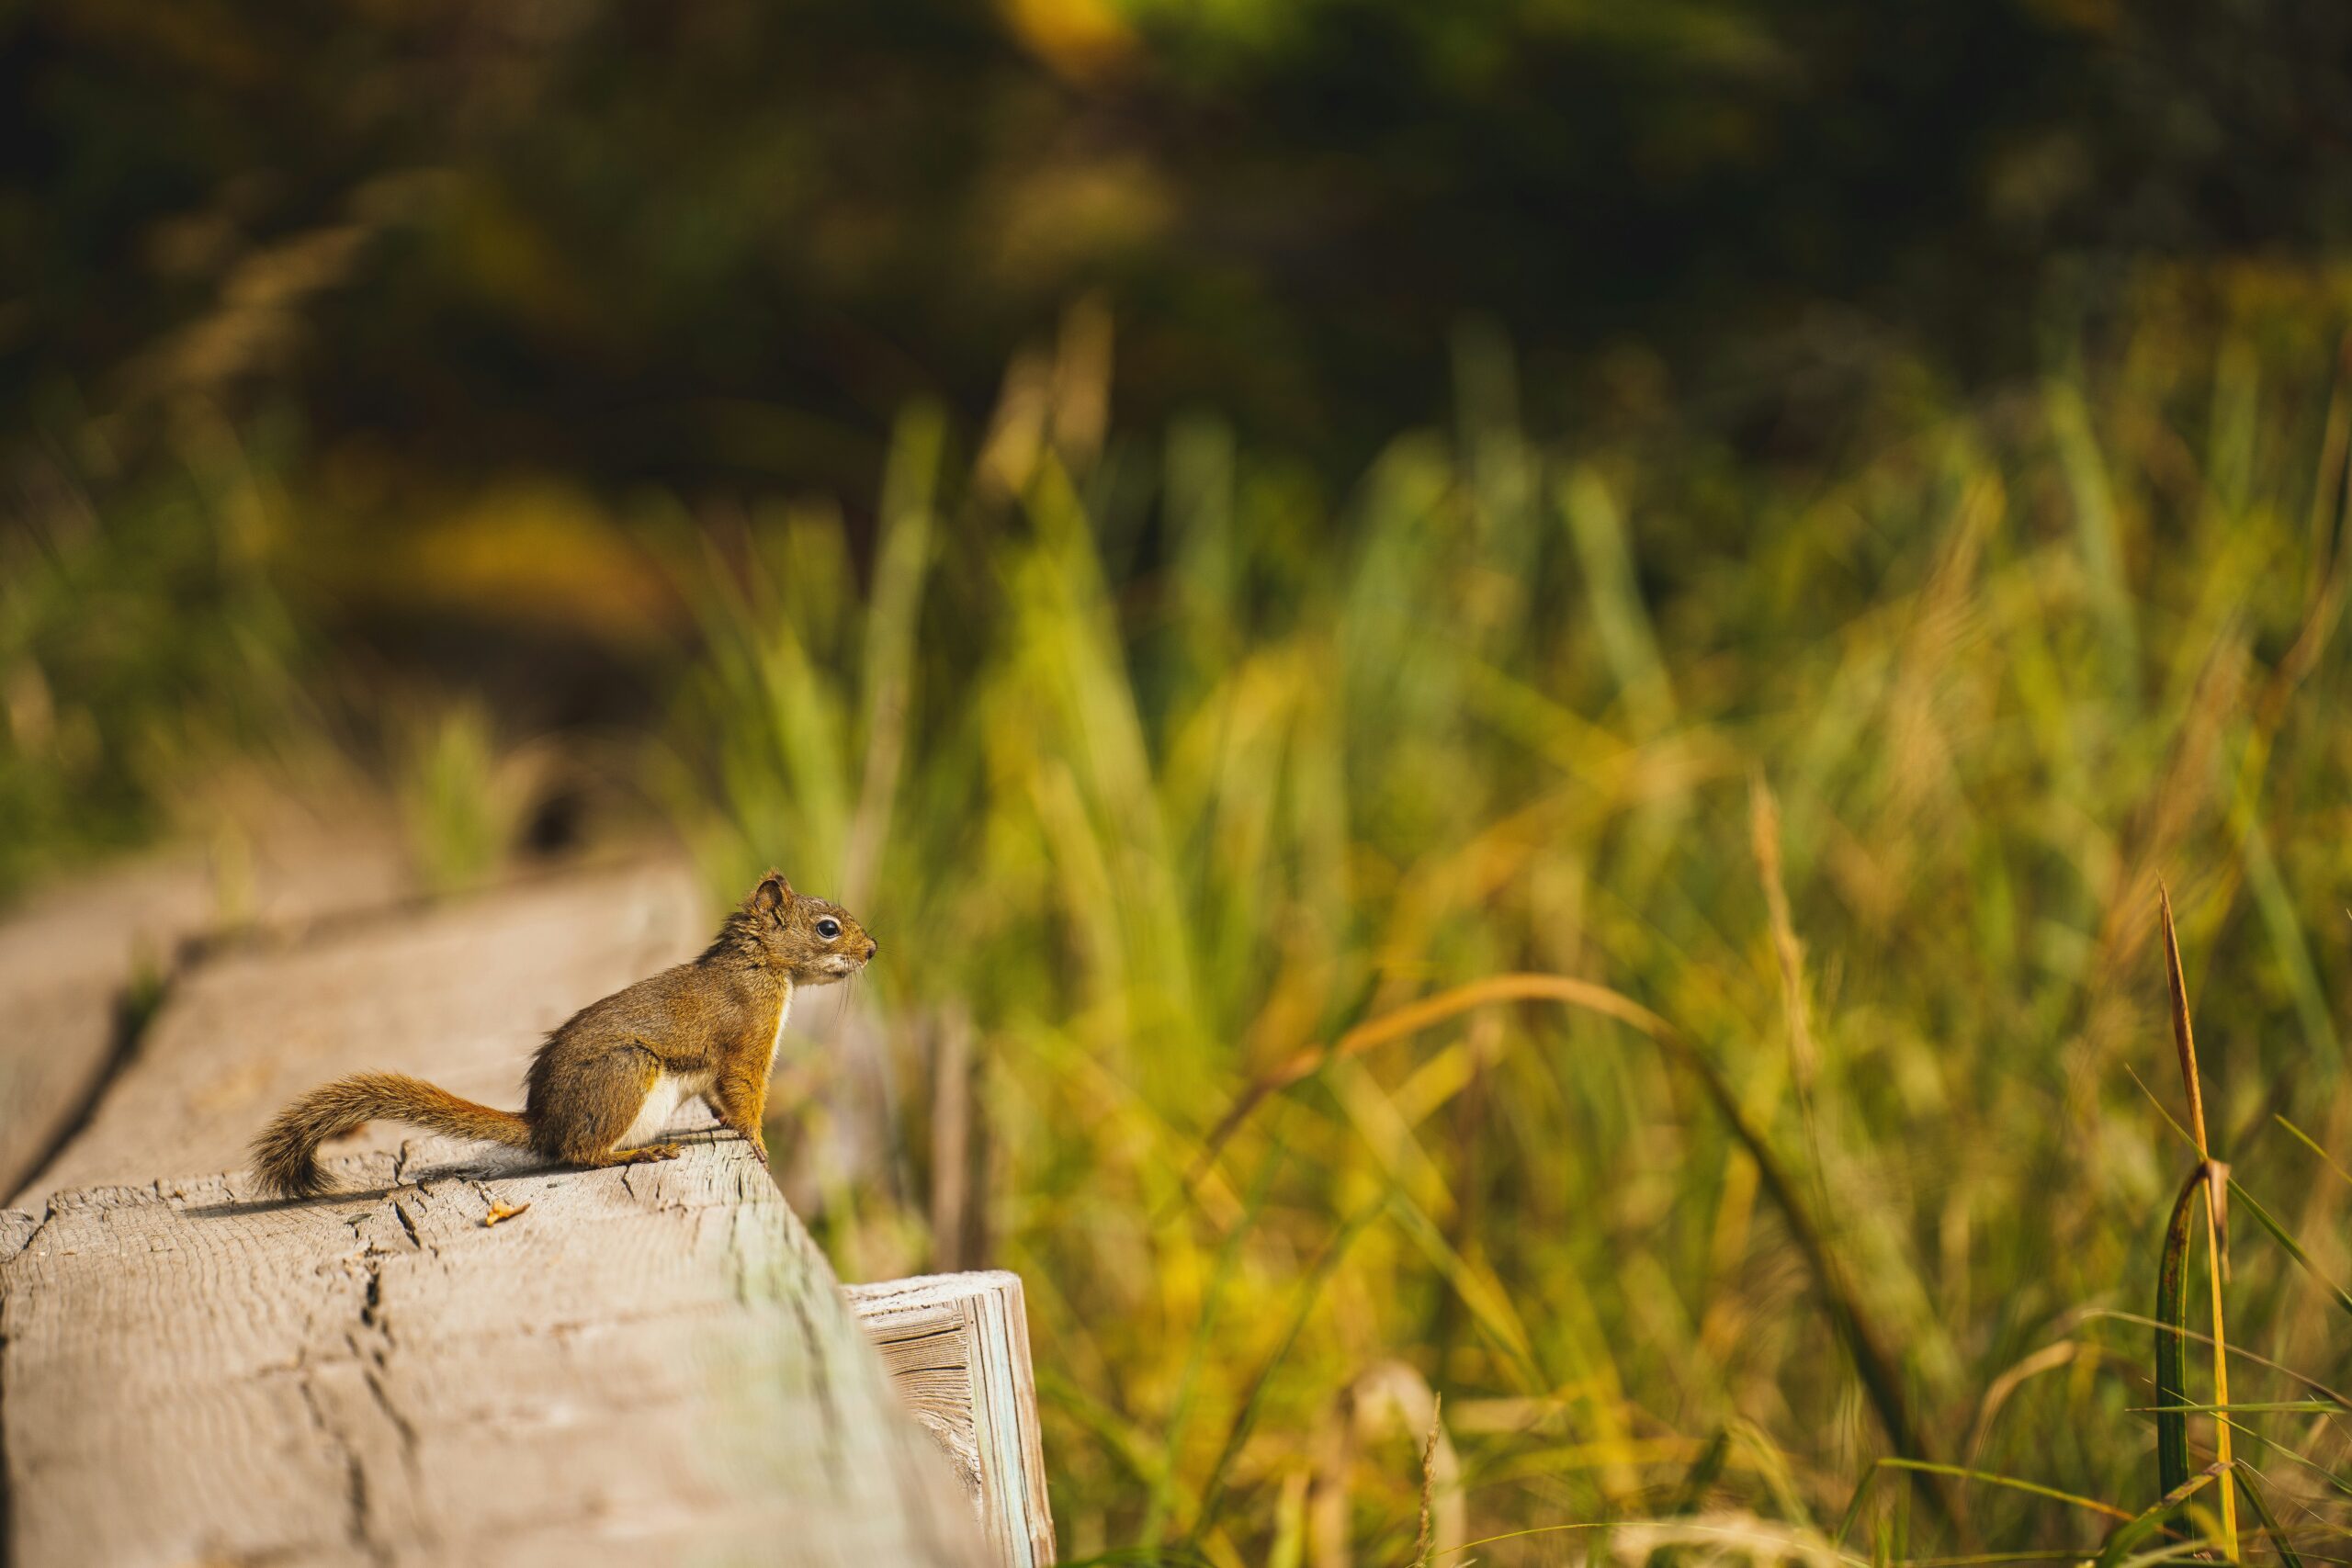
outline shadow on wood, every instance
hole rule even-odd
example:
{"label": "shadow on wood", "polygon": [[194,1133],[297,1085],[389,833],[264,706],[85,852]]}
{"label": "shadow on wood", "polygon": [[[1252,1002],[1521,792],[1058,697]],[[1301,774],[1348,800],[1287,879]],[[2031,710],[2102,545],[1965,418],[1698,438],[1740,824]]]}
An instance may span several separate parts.
{"label": "shadow on wood", "polygon": [[332,1164],[344,1192],[305,1202],[264,1201],[243,1176],[167,1177],[237,1166],[255,1128],[291,1094],[357,1067],[415,1072],[495,1103],[517,1103],[525,1061],[545,1031],[583,1004],[689,953],[707,929],[690,878],[671,863],[587,868],[445,904],[392,908],[315,929],[305,941],[219,950],[183,970],[136,1055],[118,1063],[85,1121],[30,1189],[40,1213],[0,1213],[0,1457],[8,1562],[18,1568],[228,1563],[404,1565],[729,1563],[978,1568],[989,1559],[946,1464],[900,1404],[825,1262],[744,1143],[692,1138],[674,1162],[575,1171],[390,1127],[368,1128]]}
{"label": "shadow on wood", "polygon": [[0,1235],[17,1253],[0,1268],[0,1374],[13,1562],[19,1568],[231,1562],[416,1563],[760,1562],[817,1565],[978,1564],[986,1557],[932,1447],[900,1408],[822,1259],[743,1145],[700,1144],[666,1165],[396,1183],[382,1155],[342,1174],[382,1193],[245,1207],[243,1178],[61,1193],[37,1224],[12,1215]]}

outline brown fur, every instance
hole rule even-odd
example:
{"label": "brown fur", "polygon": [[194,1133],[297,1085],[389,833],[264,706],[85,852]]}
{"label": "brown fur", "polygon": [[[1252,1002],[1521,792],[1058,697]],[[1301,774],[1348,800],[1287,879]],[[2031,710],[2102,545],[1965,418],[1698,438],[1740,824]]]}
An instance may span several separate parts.
{"label": "brown fur", "polygon": [[[705,953],[589,1005],[548,1037],[527,1070],[526,1105],[520,1114],[475,1104],[412,1077],[378,1073],[356,1074],[306,1093],[276,1117],[252,1145],[254,1168],[266,1190],[290,1197],[316,1196],[331,1185],[316,1156],[320,1144],[375,1120],[394,1120],[450,1135],[535,1150],[565,1164],[594,1166],[674,1156],[675,1144],[623,1151],[616,1147],[664,1074],[709,1081],[705,1095],[723,1124],[751,1141],[763,1161],[768,1157],[761,1127],[778,1021],[797,987],[833,983],[862,969],[876,949],[858,921],[838,905],[797,894],[772,870],[725,923]],[[838,934],[824,937],[818,927],[826,919],[839,923]]]}

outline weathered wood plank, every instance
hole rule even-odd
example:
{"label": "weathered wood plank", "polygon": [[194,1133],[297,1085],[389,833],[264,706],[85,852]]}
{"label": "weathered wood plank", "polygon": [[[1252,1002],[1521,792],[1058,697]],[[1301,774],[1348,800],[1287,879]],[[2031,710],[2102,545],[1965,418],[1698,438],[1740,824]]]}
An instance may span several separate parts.
{"label": "weathered wood plank", "polygon": [[[969,1521],[928,1443],[900,1410],[822,1261],[756,1161],[735,1141],[695,1143],[679,1161],[658,1166],[481,1177],[396,1168],[384,1154],[337,1163],[364,1190],[308,1203],[251,1202],[243,1177],[62,1193],[0,1276],[0,1384],[14,1562],[22,1568],[74,1564],[753,1562],[788,1564],[969,1563],[982,1560]],[[493,1226],[482,1224],[495,1203],[530,1208]]]}
{"label": "weathered wood plank", "polygon": [[[518,1104],[523,1064],[542,1032],[582,1004],[689,951],[706,931],[691,882],[670,865],[581,873],[397,918],[343,922],[301,944],[223,951],[188,973],[80,1136],[36,1186],[51,1195],[40,1221],[0,1215],[0,1422],[14,1564],[620,1562],[976,1563],[986,1560],[968,1516],[922,1432],[899,1405],[824,1263],[745,1146],[705,1134],[673,1164],[582,1172],[545,1169],[516,1152],[458,1148],[396,1128],[373,1129],[334,1163],[356,1191],[309,1203],[254,1202],[245,1176],[156,1176],[242,1168],[246,1140],[286,1096],[359,1066],[413,1071],[496,1104]],[[524,1212],[487,1226],[494,1203]]]}
{"label": "weathered wood plank", "polygon": [[390,899],[406,882],[396,840],[381,825],[371,822],[328,839],[300,823],[278,832],[228,870],[194,850],[164,852],[39,894],[0,920],[0,1201],[17,1194],[96,1091],[114,1055],[124,999],[139,980],[165,976],[185,943],[235,925],[277,931]]}
{"label": "weathered wood plank", "polygon": [[[242,1168],[251,1136],[291,1097],[334,1077],[366,1069],[406,1070],[493,1106],[519,1107],[526,1061],[545,1033],[583,1005],[693,953],[709,934],[700,895],[684,867],[662,859],[542,878],[425,910],[342,921],[293,947],[266,942],[219,953],[184,976],[143,1040],[136,1067],[108,1088],[85,1131],[25,1189],[16,1206],[35,1209],[50,1191]],[[455,1148],[390,1123],[363,1133],[344,1152],[393,1151],[411,1140],[428,1162]],[[517,1157],[484,1152],[485,1167],[514,1166]]]}
{"label": "weathered wood plank", "polygon": [[899,1394],[950,1459],[978,1518],[994,1561],[1004,1568],[1042,1568],[1055,1560],[1056,1547],[1042,1455],[1023,1292],[1019,1277],[1004,1270],[912,1278],[846,1288],[851,1305],[879,1350]]}

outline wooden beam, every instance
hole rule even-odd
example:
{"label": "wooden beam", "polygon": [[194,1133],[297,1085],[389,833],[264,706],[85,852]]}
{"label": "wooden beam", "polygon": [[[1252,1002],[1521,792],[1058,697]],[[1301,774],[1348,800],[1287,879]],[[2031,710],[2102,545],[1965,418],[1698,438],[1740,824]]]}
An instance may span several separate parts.
{"label": "wooden beam", "polygon": [[[580,1007],[697,951],[713,924],[691,875],[674,862],[653,860],[576,871],[520,883],[462,900],[343,919],[296,942],[259,941],[225,947],[182,973],[128,1066],[106,1089],[85,1127],[12,1201],[35,1211],[51,1191],[239,1169],[253,1134],[295,1094],[356,1070],[409,1071],[485,1104],[519,1107],[527,1059],[542,1037]],[[420,1160],[469,1159],[484,1169],[514,1167],[518,1158],[458,1145],[389,1122],[368,1128],[335,1152],[413,1151]]]}
{"label": "wooden beam", "polygon": [[38,893],[0,919],[0,1201],[26,1202],[18,1193],[86,1113],[128,1040],[133,1003],[171,978],[185,946],[231,929],[285,933],[313,920],[392,898],[407,883],[395,839],[371,822],[328,840],[298,819],[257,847],[210,855],[186,849],[159,853]]}
{"label": "wooden beam", "polygon": [[1039,1438],[1035,1393],[1021,1280],[1010,1271],[991,1271],[922,1277],[846,1288],[850,1303],[878,1349],[902,1399],[951,1460],[983,1529],[993,1560],[1002,1568],[1043,1568],[1056,1560],[1056,1547]]}
{"label": "wooden beam", "polygon": [[88,1121],[40,1182],[38,1213],[0,1213],[0,1492],[14,1568],[223,1563],[780,1563],[817,1568],[983,1563],[989,1559],[945,1465],[899,1402],[826,1265],[746,1145],[682,1116],[686,1152],[673,1163],[580,1171],[387,1128],[372,1129],[331,1161],[349,1191],[305,1203],[263,1201],[236,1169],[254,1130],[290,1094],[356,1067],[414,1071],[494,1104],[519,1104],[523,1067],[540,1033],[582,1005],[694,949],[707,919],[684,873],[662,863],[556,876],[468,900],[340,921],[301,942],[228,947],[187,971]]}
{"label": "wooden beam", "polygon": [[10,1561],[18,1568],[228,1563],[580,1563],[978,1564],[986,1558],[932,1446],[899,1407],[820,1256],[744,1145],[701,1141],[667,1165],[494,1177],[405,1171],[384,1154],[340,1163],[356,1193],[303,1203],[254,1201],[242,1176],[60,1193],[40,1220],[0,1220],[0,1339]]}

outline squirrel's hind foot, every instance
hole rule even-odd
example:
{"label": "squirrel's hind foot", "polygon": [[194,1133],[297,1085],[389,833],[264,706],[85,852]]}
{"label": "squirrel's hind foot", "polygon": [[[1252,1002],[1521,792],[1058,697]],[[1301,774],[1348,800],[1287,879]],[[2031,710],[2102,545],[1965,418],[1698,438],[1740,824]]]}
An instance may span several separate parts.
{"label": "squirrel's hind foot", "polygon": [[682,1150],[680,1144],[673,1142],[648,1145],[632,1149],[612,1151],[594,1163],[600,1166],[628,1165],[673,1160],[680,1156]]}

